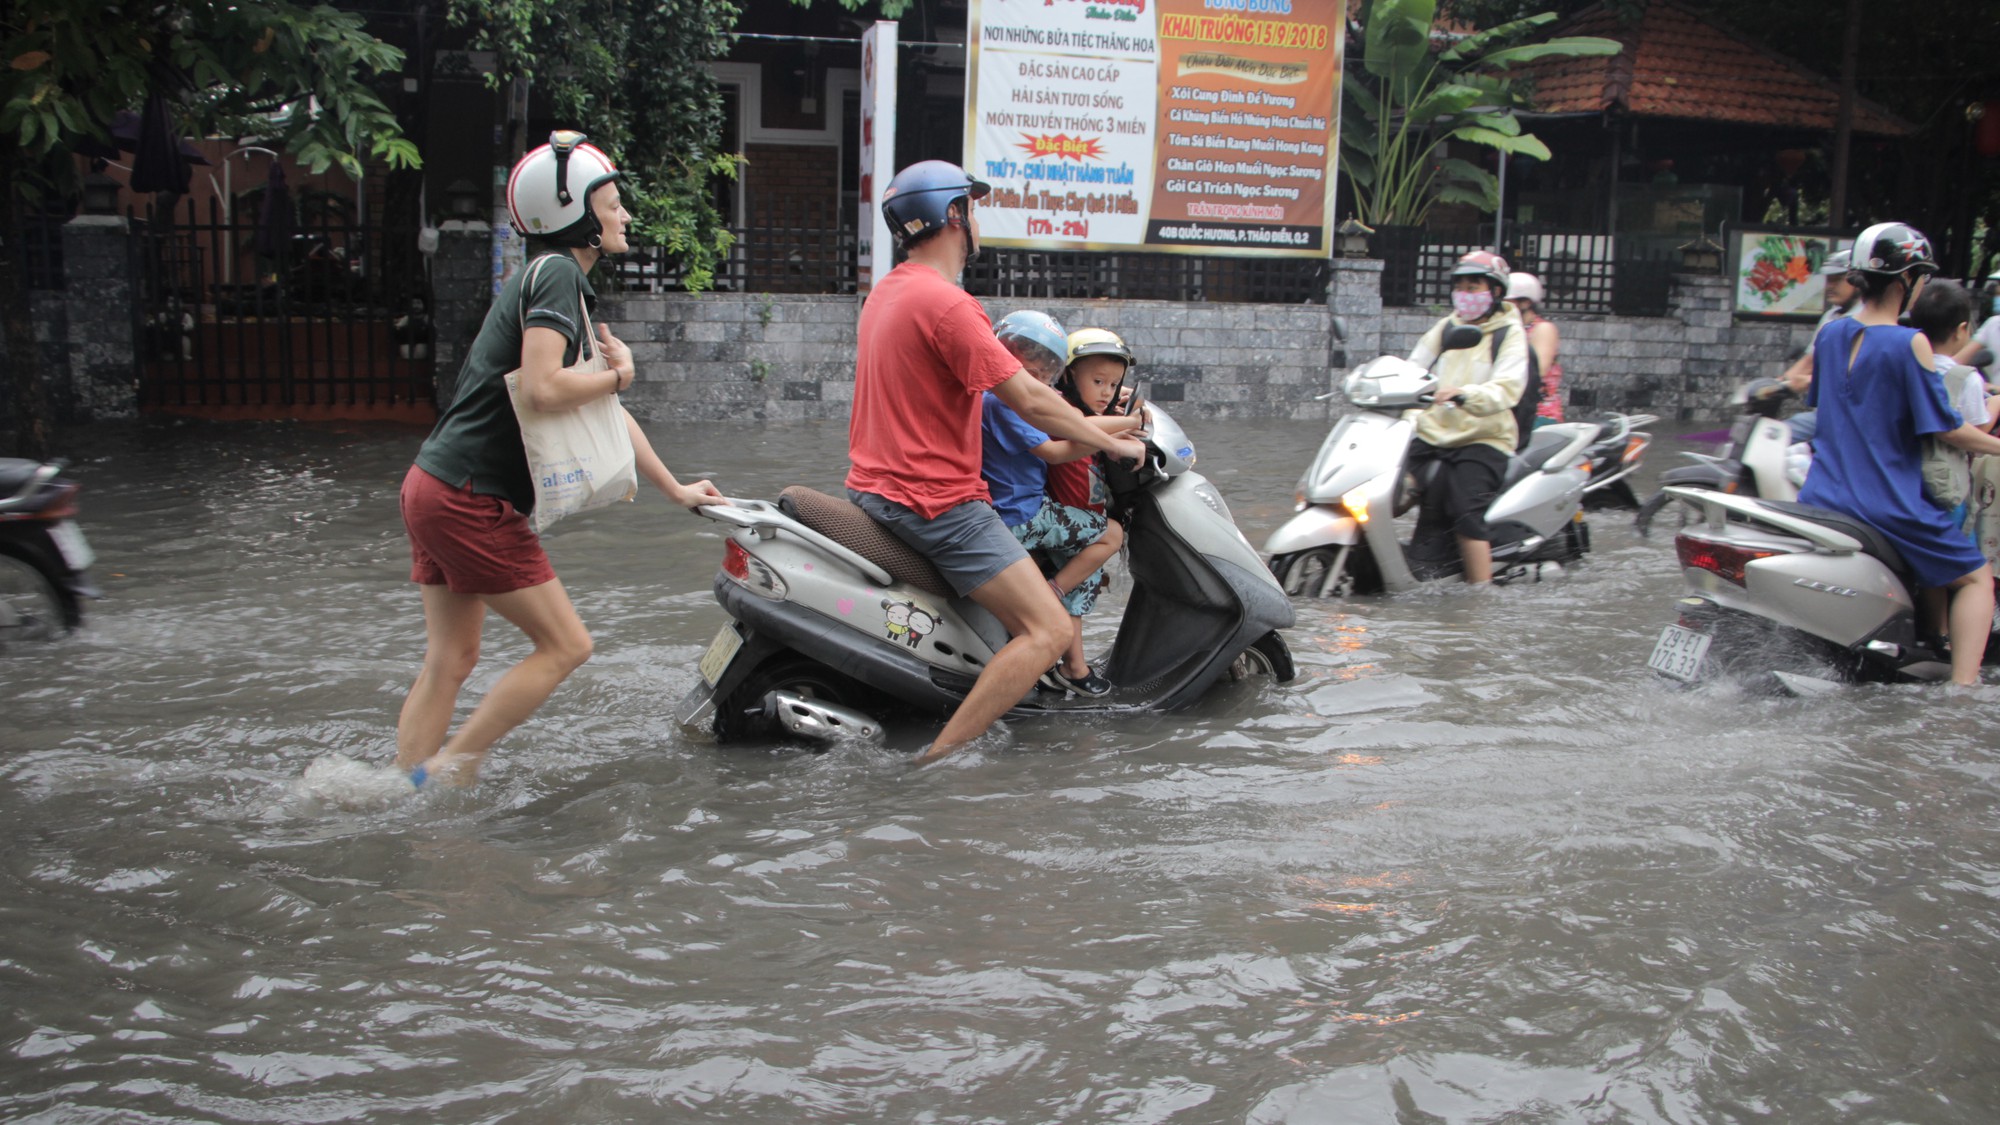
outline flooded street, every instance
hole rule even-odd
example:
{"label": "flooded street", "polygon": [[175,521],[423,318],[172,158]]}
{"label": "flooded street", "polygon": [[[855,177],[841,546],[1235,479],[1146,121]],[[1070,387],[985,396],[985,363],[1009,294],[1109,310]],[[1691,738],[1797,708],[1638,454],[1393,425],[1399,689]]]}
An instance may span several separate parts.
{"label": "flooded street", "polygon": [[[887,748],[713,747],[683,738],[673,712],[722,616],[708,588],[722,555],[720,529],[647,496],[559,527],[550,554],[596,639],[596,655],[529,724],[498,745],[481,787],[347,810],[301,786],[306,767],[332,755],[385,764],[424,637],[395,495],[422,433],[404,428],[157,424],[103,428],[69,450],[103,587],[81,633],[46,650],[0,656],[0,1116],[10,1121],[1529,1122],[1990,1122],[2000,1117],[2000,692],[1868,687],[1803,702],[1664,687],[1644,661],[1680,590],[1670,534],[1638,539],[1625,512],[1594,513],[1592,560],[1542,584],[1300,605],[1294,683],[1228,685],[1183,715],[1016,726],[1005,741],[918,772],[907,763],[934,728],[899,727]],[[772,497],[787,482],[837,488],[844,469],[844,425],[648,426],[656,448],[683,479],[709,474],[731,495]],[[1253,544],[1282,522],[1323,425],[1184,419],[1202,460]],[[460,710],[527,649],[516,630],[489,618],[487,653]],[[1092,655],[1109,648],[1115,611],[1088,622]],[[1659,441],[1653,473],[1681,446]]]}

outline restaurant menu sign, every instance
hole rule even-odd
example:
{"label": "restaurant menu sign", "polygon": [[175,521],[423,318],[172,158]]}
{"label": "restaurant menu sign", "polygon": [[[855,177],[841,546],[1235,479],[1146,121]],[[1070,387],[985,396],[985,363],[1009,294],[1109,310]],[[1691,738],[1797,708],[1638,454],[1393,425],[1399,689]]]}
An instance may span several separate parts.
{"label": "restaurant menu sign", "polygon": [[1041,249],[1147,250],[1232,255],[1324,257],[1329,253],[1345,4],[1329,0],[970,0],[966,169],[994,187],[978,211],[982,243]]}

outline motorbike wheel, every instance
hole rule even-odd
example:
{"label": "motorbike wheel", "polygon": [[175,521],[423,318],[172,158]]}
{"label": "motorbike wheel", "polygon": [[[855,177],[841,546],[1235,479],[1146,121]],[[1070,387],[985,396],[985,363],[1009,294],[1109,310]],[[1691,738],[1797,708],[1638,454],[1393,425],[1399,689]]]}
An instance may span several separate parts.
{"label": "motorbike wheel", "polygon": [[1296,676],[1295,665],[1280,636],[1275,631],[1260,638],[1237,656],[1228,669],[1227,678],[1234,682],[1256,677],[1269,677],[1280,683],[1288,682]]}
{"label": "motorbike wheel", "polygon": [[793,653],[782,653],[767,659],[718,705],[715,721],[716,735],[723,741],[767,741],[783,737],[784,727],[762,707],[766,695],[773,690],[784,690],[812,700],[864,710],[874,695],[865,685],[827,666]]}
{"label": "motorbike wheel", "polygon": [[14,556],[0,554],[0,649],[19,643],[31,643],[51,640],[65,633],[76,623],[77,613],[69,598],[37,568]]}
{"label": "motorbike wheel", "polygon": [[1350,567],[1344,568],[1327,596],[1344,597],[1354,592],[1355,578],[1351,564],[1355,552],[1350,547],[1318,547],[1287,556],[1278,574],[1280,585],[1288,596],[1317,596],[1328,576],[1341,561],[1344,552]]}

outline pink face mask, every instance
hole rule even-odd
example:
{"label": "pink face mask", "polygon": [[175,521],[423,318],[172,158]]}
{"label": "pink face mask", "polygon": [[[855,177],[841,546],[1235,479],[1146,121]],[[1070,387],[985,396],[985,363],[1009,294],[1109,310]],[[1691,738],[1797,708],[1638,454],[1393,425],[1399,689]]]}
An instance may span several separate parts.
{"label": "pink face mask", "polygon": [[1454,291],[1451,295],[1454,310],[1461,319],[1467,321],[1476,321],[1487,315],[1493,307],[1494,299],[1491,291]]}

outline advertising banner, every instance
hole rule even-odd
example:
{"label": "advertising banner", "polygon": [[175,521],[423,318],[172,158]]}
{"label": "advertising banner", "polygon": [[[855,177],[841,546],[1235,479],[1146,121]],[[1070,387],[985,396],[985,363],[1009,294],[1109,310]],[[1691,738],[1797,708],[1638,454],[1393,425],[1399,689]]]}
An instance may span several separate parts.
{"label": "advertising banner", "polygon": [[1147,250],[1229,255],[1324,257],[1330,245],[1345,4],[1330,0],[970,0],[965,168],[995,188],[978,211],[983,243],[1043,249]]}

